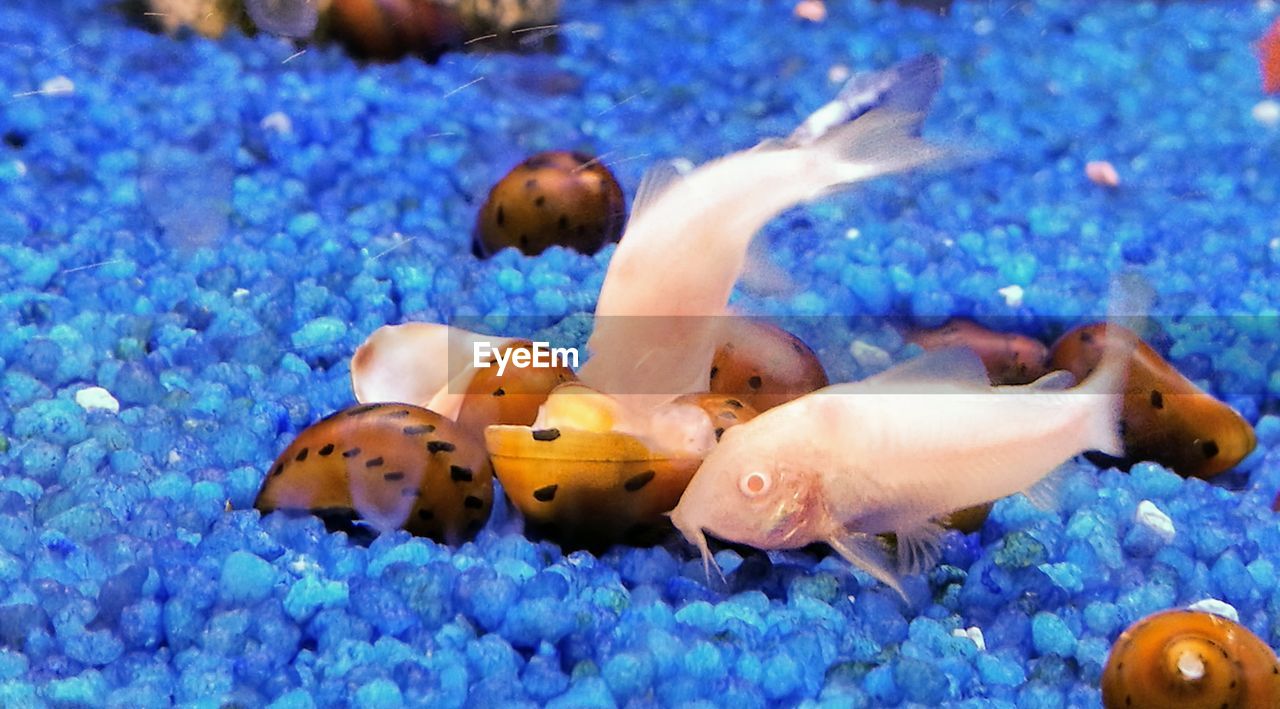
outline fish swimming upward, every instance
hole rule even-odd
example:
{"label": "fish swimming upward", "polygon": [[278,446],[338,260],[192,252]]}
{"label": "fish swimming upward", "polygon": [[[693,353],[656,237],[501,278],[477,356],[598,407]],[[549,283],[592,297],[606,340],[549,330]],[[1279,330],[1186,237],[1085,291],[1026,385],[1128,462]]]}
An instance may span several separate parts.
{"label": "fish swimming upward", "polygon": [[[708,568],[712,560],[705,534],[763,549],[791,549],[823,541],[848,560],[905,596],[875,534],[896,533],[899,571],[915,573],[935,563],[942,529],[934,521],[947,513],[1024,491],[1035,500],[1050,492],[1036,486],[1064,461],[1088,449],[1114,454],[1123,450],[1119,429],[1127,362],[1135,346],[1135,336],[1110,328],[1100,367],[1076,387],[1069,373],[1055,371],[1026,386],[990,386],[982,361],[967,349],[936,350],[864,381],[827,387],[770,410],[726,432],[701,465],[670,517],[687,540],[698,547]],[[1122,321],[1121,314],[1145,312],[1149,296],[1144,284],[1122,279],[1113,290],[1111,322]]]}
{"label": "fish swimming upward", "polygon": [[599,296],[594,329],[587,345],[591,355],[578,374],[585,384],[610,395],[627,395],[640,410],[649,410],[686,393],[706,391],[720,324],[733,287],[743,269],[751,239],[763,225],[784,210],[853,183],[914,168],[948,155],[949,151],[918,138],[920,127],[941,80],[941,62],[931,55],[909,60],[884,71],[854,76],[835,99],[814,113],[786,139],[765,141],[756,147],[717,159],[683,175],[670,166],[647,174],[633,205],[632,217],[611,260]]}

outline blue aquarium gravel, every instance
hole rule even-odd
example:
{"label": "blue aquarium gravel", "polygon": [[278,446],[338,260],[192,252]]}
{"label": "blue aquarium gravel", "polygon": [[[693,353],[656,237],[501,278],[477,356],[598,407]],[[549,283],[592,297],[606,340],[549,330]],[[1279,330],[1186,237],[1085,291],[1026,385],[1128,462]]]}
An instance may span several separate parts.
{"label": "blue aquarium gravel", "polygon": [[[1280,484],[1280,277],[1280,138],[1250,44],[1275,17],[1272,3],[957,1],[946,16],[869,0],[830,1],[825,22],[800,21],[785,1],[564,2],[559,54],[449,54],[440,63],[358,64],[334,46],[302,46],[273,36],[163,37],[128,25],[110,2],[7,0],[0,12],[0,454],[0,707],[34,707],[631,706],[1097,706],[1099,676],[1111,643],[1128,623],[1159,609],[1216,598],[1273,648],[1280,643],[1280,529],[1269,506]],[[946,58],[946,80],[925,131],[937,140],[971,151],[973,160],[944,170],[883,180],[784,214],[759,237],[796,288],[737,297],[744,312],[820,317],[809,338],[835,379],[861,378],[911,354],[888,326],[856,328],[858,316],[913,318],[928,325],[957,314],[1047,337],[1056,323],[1097,320],[1111,276],[1129,266],[1152,283],[1167,330],[1161,349],[1190,377],[1236,406],[1257,426],[1260,447],[1222,484],[1183,479],[1147,463],[1126,474],[1077,461],[1066,464],[1059,508],[1044,512],[1020,496],[1000,501],[978,534],[948,533],[939,566],[904,581],[909,603],[834,555],[719,551],[727,579],[707,581],[695,552],[677,540],[652,549],[615,548],[599,557],[524,539],[514,514],[501,510],[475,541],[453,548],[395,532],[362,547],[313,519],[261,518],[251,505],[270,461],[308,424],[353,402],[348,361],[356,345],[381,324],[491,317],[581,337],[612,249],[591,257],[556,248],[532,259],[509,250],[481,262],[470,255],[470,228],[488,187],[523,157],[566,147],[600,155],[632,196],[646,167],[671,157],[701,162],[789,130],[832,95],[843,73],[876,69],[924,52]],[[1122,184],[1109,190],[1084,177],[1089,160],[1112,161]]]}

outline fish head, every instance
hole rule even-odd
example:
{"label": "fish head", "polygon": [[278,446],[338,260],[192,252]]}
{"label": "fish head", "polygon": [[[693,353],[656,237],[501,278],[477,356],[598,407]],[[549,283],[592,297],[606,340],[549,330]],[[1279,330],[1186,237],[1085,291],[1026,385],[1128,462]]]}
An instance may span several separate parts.
{"label": "fish head", "polygon": [[705,534],[762,549],[784,549],[801,547],[822,537],[825,506],[822,502],[820,479],[816,472],[783,455],[782,446],[759,443],[746,423],[725,431],[721,441],[704,460],[669,517],[689,543],[698,547],[706,562],[710,557]]}

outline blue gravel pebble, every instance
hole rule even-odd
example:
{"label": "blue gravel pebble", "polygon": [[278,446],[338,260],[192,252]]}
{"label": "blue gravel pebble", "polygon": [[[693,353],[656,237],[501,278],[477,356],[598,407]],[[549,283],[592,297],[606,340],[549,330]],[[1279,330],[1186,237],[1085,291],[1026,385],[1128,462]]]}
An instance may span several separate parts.
{"label": "blue gravel pebble", "polygon": [[276,577],[275,568],[267,561],[251,553],[237,551],[231,553],[223,564],[219,583],[221,599],[229,603],[255,603],[269,596]]}

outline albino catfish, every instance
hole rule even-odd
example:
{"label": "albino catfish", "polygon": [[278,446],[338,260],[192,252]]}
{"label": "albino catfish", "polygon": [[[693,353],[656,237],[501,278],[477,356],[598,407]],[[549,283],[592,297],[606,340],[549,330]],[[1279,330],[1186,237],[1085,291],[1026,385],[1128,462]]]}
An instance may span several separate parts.
{"label": "albino catfish", "polygon": [[[982,361],[968,349],[937,350],[866,380],[831,386],[779,406],[726,431],[695,474],[670,518],[687,540],[698,547],[708,568],[712,560],[705,534],[763,549],[790,549],[824,541],[845,558],[904,595],[875,535],[893,532],[897,536],[899,569],[912,574],[933,564],[942,530],[934,521],[947,513],[1023,491],[1035,498],[1046,492],[1036,486],[1064,461],[1086,450],[1123,454],[1119,430],[1127,363],[1136,344],[1134,335],[1109,327],[1101,365],[1077,387],[1065,389],[1074,379],[1067,372],[1053,372],[1026,386],[990,386]],[[1123,312],[1145,312],[1146,286],[1118,280],[1111,306],[1112,322]]]}
{"label": "albino catfish", "polygon": [[706,391],[721,318],[745,262],[751,239],[764,224],[786,209],[856,182],[917,167],[950,153],[917,137],[929,106],[941,82],[941,62],[931,55],[909,60],[881,72],[858,75],[848,81],[837,97],[813,114],[786,139],[766,141],[752,149],[727,155],[682,175],[671,167],[648,174],[633,205],[632,217],[611,260],[599,296],[594,329],[587,345],[592,356],[578,373],[583,383],[611,395],[633,395],[629,402],[644,412],[686,393]]}

